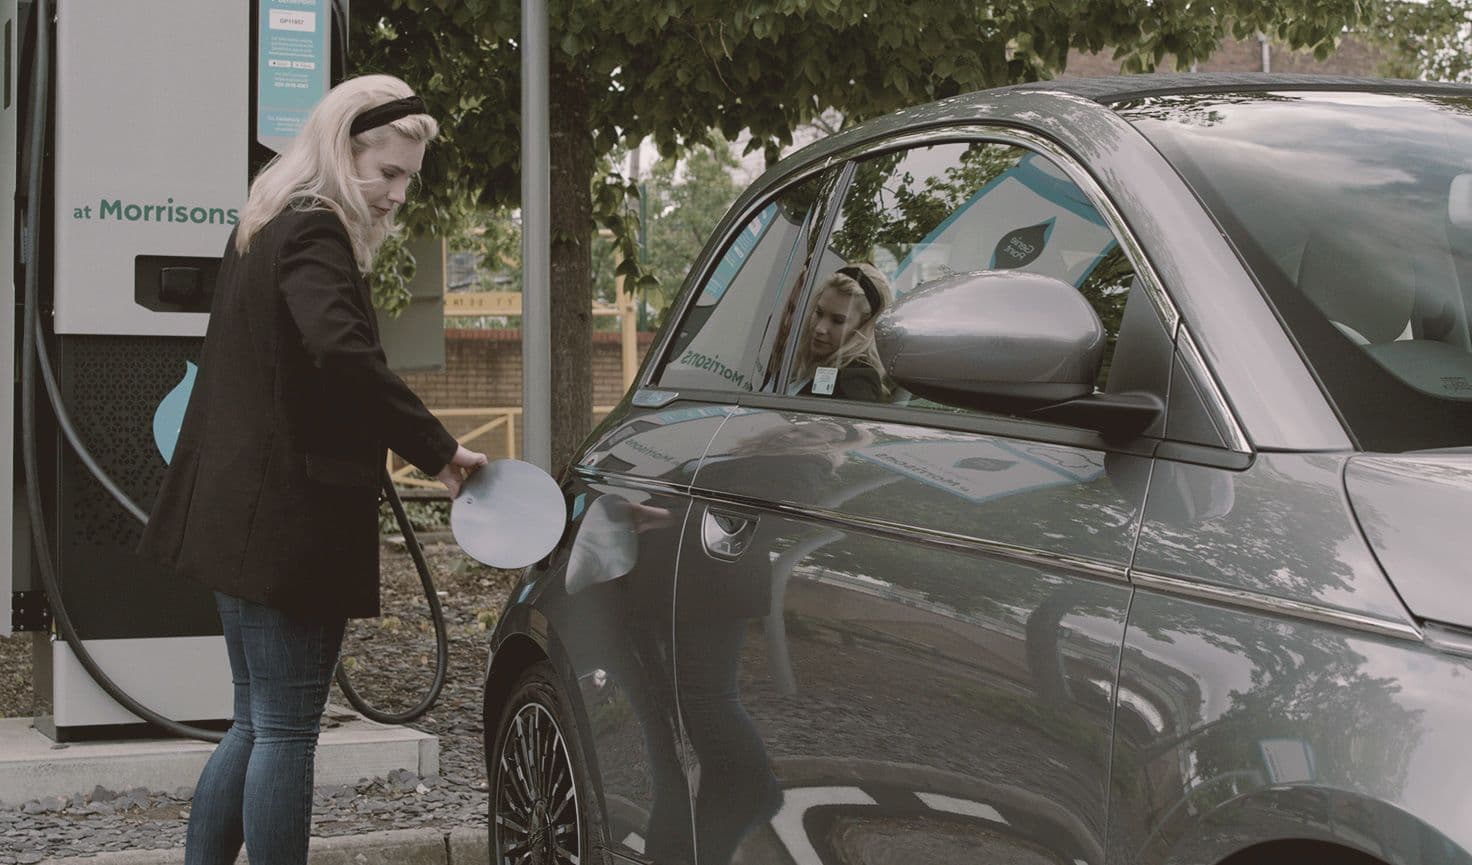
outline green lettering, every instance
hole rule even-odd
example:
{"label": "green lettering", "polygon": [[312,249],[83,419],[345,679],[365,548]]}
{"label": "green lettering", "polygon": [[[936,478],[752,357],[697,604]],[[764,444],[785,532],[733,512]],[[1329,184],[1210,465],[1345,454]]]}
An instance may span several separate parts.
{"label": "green lettering", "polygon": [[119,219],[123,218],[122,211],[122,205],[119,199],[110,201],[102,198],[99,205],[99,218],[105,220],[110,214],[114,219]]}

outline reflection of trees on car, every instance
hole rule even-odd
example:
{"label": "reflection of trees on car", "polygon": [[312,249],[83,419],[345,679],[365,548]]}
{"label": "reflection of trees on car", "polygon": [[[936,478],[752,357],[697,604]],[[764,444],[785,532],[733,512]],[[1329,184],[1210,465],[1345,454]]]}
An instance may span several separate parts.
{"label": "reflection of trees on car", "polygon": [[[1271,588],[1273,596],[1289,598],[1321,598],[1352,595],[1356,588],[1356,567],[1340,550],[1360,550],[1360,542],[1346,518],[1336,458],[1307,456],[1272,461],[1253,474],[1253,486],[1243,485],[1231,471],[1181,464],[1169,465],[1183,489],[1221,482],[1233,489],[1238,506],[1215,518],[1202,521],[1181,519],[1162,502],[1151,503],[1152,518],[1142,535],[1139,565],[1162,573],[1186,575],[1209,574],[1229,585],[1243,584]],[[1165,492],[1168,485],[1158,482],[1153,487]],[[1367,551],[1360,560],[1368,564]]]}
{"label": "reflection of trees on car", "polygon": [[[1402,689],[1398,677],[1369,675],[1368,657],[1353,648],[1351,641],[1328,630],[1253,617],[1249,625],[1245,620],[1229,635],[1212,635],[1225,651],[1250,659],[1252,688],[1232,691],[1229,706],[1216,722],[1221,729],[1193,743],[1198,777],[1206,781],[1263,761],[1256,749],[1244,751],[1244,736],[1231,728],[1250,731],[1252,745],[1263,739],[1303,740],[1316,766],[1356,766],[1380,779],[1396,792],[1404,787],[1410,759],[1421,737],[1421,710],[1406,710],[1397,696]],[[1325,730],[1320,719],[1336,718],[1337,730]],[[1358,753],[1366,741],[1378,743],[1369,753]],[[1283,777],[1266,779],[1269,783],[1310,779]]]}
{"label": "reflection of trees on car", "polygon": [[[1247,793],[1298,785],[1319,791],[1372,779],[1394,795],[1403,790],[1424,732],[1423,710],[1406,708],[1398,676],[1371,674],[1385,658],[1372,638],[1353,636],[1339,629],[1245,613],[1240,615],[1154,597],[1145,616],[1131,615],[1132,637],[1123,662],[1114,754],[1120,822],[1112,836],[1129,849],[1172,832],[1172,826],[1225,805]],[[1201,689],[1213,679],[1218,684],[1239,680],[1243,683],[1224,694]],[[1148,825],[1137,820],[1147,814],[1157,815]],[[1215,651],[1203,652],[1197,641],[1203,640]]]}
{"label": "reflection of trees on car", "polygon": [[1133,266],[1119,245],[1115,242],[1078,287],[1079,291],[1099,315],[1106,337],[1106,346],[1095,386],[1102,391],[1107,383],[1131,282],[1135,275]]}
{"label": "reflection of trees on car", "polygon": [[959,156],[959,164],[948,167],[942,174],[923,177],[919,186],[913,173],[893,174],[909,151],[899,151],[864,161],[858,165],[842,209],[842,226],[832,235],[831,246],[847,261],[870,260],[876,247],[885,250],[894,261],[902,260],[909,251],[990,182],[1017,165],[1025,151],[1008,145],[977,143],[966,148]]}
{"label": "reflection of trees on car", "polygon": [[1225,106],[1258,105],[1271,102],[1286,103],[1296,101],[1296,95],[1265,92],[1254,92],[1249,94],[1216,93],[1206,94],[1172,94],[1168,98],[1152,97],[1124,100],[1116,103],[1117,110],[1128,112],[1131,117],[1139,117],[1175,124],[1205,128],[1217,126],[1226,119]]}

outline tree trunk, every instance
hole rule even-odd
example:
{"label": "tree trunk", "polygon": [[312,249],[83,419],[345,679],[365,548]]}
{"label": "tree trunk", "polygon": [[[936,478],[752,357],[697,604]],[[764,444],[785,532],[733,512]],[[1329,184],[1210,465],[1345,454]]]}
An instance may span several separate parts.
{"label": "tree trunk", "polygon": [[591,241],[593,228],[591,190],[594,161],[589,116],[586,73],[582,68],[568,68],[554,53],[549,67],[551,247],[550,277],[551,407],[551,465],[555,475],[560,475],[591,428],[592,408],[591,337],[592,333],[592,286]]}

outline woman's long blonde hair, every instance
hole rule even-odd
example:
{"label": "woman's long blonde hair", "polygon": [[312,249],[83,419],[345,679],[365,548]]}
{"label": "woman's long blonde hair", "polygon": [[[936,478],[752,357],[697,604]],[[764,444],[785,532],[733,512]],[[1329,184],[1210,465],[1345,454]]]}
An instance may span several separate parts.
{"label": "woman's long blonde hair", "polygon": [[[873,309],[861,285],[851,276],[837,272],[830,275],[815,291],[809,313],[804,324],[792,381],[802,382],[810,378],[818,366],[844,368],[860,358],[876,370],[883,381],[885,372],[874,338],[875,323],[879,313],[893,303],[892,291],[888,279],[873,265],[866,263],[855,264],[868,278],[879,294],[881,300],[880,309]],[[856,297],[858,302],[855,306],[863,317],[863,321],[849,333],[843,344],[825,357],[814,356],[811,351],[812,308],[816,308],[819,298],[829,289],[841,296]]]}
{"label": "woman's long blonde hair", "polygon": [[361,192],[362,180],[355,175],[355,156],[384,140],[394,131],[413,141],[427,143],[438,134],[438,123],[427,114],[411,115],[353,136],[349,134],[352,122],[362,111],[415,94],[406,83],[390,75],[366,75],[344,81],[329,91],[313,110],[294,141],[259,172],[254,179],[235,234],[235,249],[244,255],[253,237],[288,206],[302,210],[326,209],[336,213],[348,232],[357,264],[362,271],[370,270],[375,252],[394,229],[390,220],[376,217]]}

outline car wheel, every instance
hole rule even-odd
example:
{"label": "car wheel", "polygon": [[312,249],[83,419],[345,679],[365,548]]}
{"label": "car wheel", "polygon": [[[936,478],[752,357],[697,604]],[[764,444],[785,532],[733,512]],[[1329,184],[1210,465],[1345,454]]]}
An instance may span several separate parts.
{"label": "car wheel", "polygon": [[575,724],[555,684],[555,674],[550,664],[541,661],[522,672],[501,714],[488,763],[490,845],[495,865],[579,865],[596,861],[592,855],[598,843],[596,809],[589,795]]}

